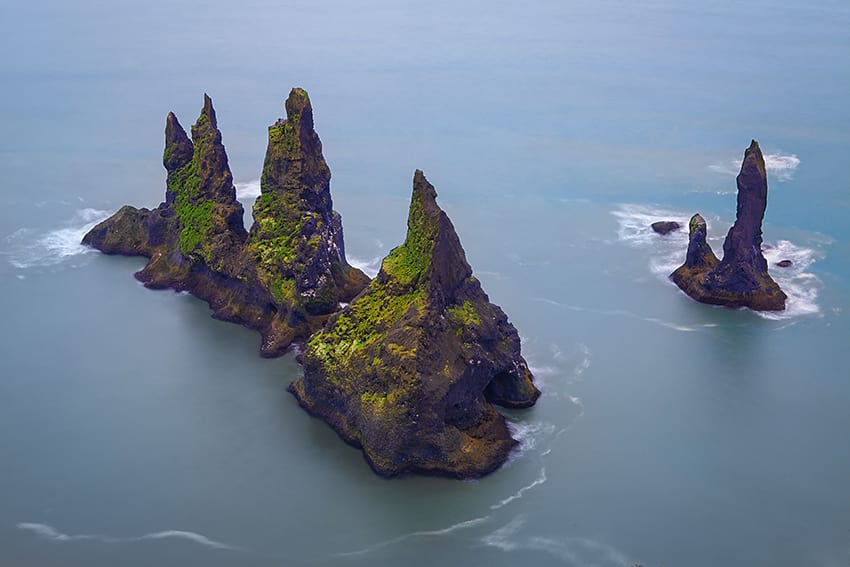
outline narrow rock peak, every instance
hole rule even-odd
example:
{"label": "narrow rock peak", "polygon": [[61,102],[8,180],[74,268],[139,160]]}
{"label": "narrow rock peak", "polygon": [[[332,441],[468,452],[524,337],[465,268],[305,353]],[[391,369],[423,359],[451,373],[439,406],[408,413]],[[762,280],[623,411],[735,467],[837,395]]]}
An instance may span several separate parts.
{"label": "narrow rock peak", "polygon": [[422,207],[423,217],[430,218],[439,215],[442,211],[436,202],[437,194],[435,188],[427,179],[422,171],[418,169],[414,173],[412,200],[411,205],[418,204]]}
{"label": "narrow rock peak", "polygon": [[172,111],[168,113],[166,121],[165,136],[165,148],[163,156],[163,164],[169,174],[183,167],[191,160],[193,152],[193,145],[187,134]]}
{"label": "narrow rock peak", "polygon": [[294,125],[299,124],[308,129],[308,131],[312,131],[314,127],[313,120],[313,112],[310,100],[308,94],[304,89],[296,87],[292,89],[285,103],[285,107],[287,115],[287,120]]}
{"label": "narrow rock peak", "polygon": [[[201,111],[201,117],[208,117],[211,127],[217,129],[217,121],[215,111],[213,107],[212,100],[205,92],[204,97],[204,102],[203,107]],[[200,117],[199,120],[200,123]]]}
{"label": "narrow rock peak", "polygon": [[752,140],[750,146],[745,150],[744,159],[742,163],[741,170],[739,175],[750,175],[755,174],[766,180],[766,172],[763,155],[757,140]]}

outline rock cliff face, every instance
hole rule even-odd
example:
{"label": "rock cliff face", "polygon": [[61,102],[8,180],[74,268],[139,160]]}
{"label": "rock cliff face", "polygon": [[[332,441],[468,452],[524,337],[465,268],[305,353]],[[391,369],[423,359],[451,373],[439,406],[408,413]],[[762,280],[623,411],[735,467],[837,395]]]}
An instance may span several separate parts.
{"label": "rock cliff face", "polygon": [[761,226],[767,203],[767,181],[763,155],[757,143],[754,139],[746,151],[737,182],[738,191],[736,221],[730,229],[724,242],[724,257],[719,262],[706,241],[706,225],[704,219],[698,214],[691,219],[689,245],[685,264],[672,273],[671,279],[690,296],[700,302],[738,308],[745,307],[755,310],[785,310],[786,295],[768,274],[766,261],[761,251],[762,239]]}
{"label": "rock cliff face", "polygon": [[381,475],[391,476],[409,472],[456,477],[478,477],[499,468],[515,445],[504,419],[491,404],[520,409],[534,404],[539,395],[520,350],[520,338],[502,310],[488,299],[472,272],[451,221],[436,203],[436,192],[420,170],[415,173],[406,240],[384,259],[379,275],[348,307],[331,318],[324,330],[311,337],[304,353],[305,376],[289,387],[305,409],[328,422],[347,442],[362,448],[369,464]]}
{"label": "rock cliff face", "polygon": [[205,94],[202,111],[192,130],[191,141],[173,114],[167,115],[163,163],[167,171],[166,199],[154,211],[126,206],[87,233],[82,242],[109,254],[142,255],[151,261],[135,276],[148,287],[186,290],[208,302],[216,318],[243,324],[262,333],[261,354],[268,356],[280,355],[294,340],[303,340],[322,325],[329,314],[364,288],[369,278],[345,262],[340,216],[332,210],[329,188],[330,175],[321,152],[321,142],[313,129],[312,110],[306,91],[293,89],[285,105],[290,116],[269,128],[269,144],[262,179],[262,194],[254,208],[255,223],[249,235],[243,225],[243,208],[238,201],[212,102]]}

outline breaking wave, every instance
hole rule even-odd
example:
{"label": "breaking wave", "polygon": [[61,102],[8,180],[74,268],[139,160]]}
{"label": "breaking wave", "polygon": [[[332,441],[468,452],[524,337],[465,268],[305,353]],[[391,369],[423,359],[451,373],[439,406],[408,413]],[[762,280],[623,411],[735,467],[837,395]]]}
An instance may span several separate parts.
{"label": "breaking wave", "polygon": [[4,239],[3,253],[9,257],[9,263],[19,269],[50,266],[62,263],[71,258],[96,251],[81,244],[82,237],[97,224],[109,216],[108,212],[90,208],[86,208],[76,212],[73,217],[64,223],[62,227],[44,232],[23,228],[16,231]]}
{"label": "breaking wave", "polygon": [[71,535],[63,533],[49,525],[38,523],[17,523],[19,529],[30,531],[45,539],[61,542],[78,541],[95,541],[103,543],[123,543],[150,540],[173,539],[183,539],[200,545],[217,549],[227,549],[234,550],[239,548],[220,542],[216,541],[195,532],[178,530],[168,530],[150,533],[139,536],[129,537],[112,537],[103,535],[83,534]]}

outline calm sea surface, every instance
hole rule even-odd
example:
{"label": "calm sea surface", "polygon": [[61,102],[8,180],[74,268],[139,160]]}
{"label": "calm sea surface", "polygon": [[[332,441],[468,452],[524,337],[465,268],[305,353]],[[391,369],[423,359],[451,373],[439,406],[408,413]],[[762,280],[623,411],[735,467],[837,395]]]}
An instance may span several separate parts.
{"label": "calm sea surface", "polygon": [[[520,565],[714,567],[719,565],[847,567],[850,563],[850,222],[850,6],[845,0],[808,2],[557,1],[523,2],[270,1],[212,2],[10,0],[0,5],[0,125],[0,566]],[[523,447],[506,467],[480,482],[419,478],[382,480],[325,425],[302,412],[285,388],[301,371],[292,356],[263,361],[256,333],[210,319],[206,305],[188,295],[146,290],[131,277],[142,260],[102,256],[77,245],[86,229],[124,204],[155,207],[165,195],[161,156],[165,115],[173,109],[187,128],[197,117],[205,91],[213,97],[240,196],[248,209],[256,197],[268,125],[284,113],[283,101],[293,85],[309,90],[351,261],[374,271],[382,257],[403,239],[413,170],[421,167],[436,187],[485,289],[513,320],[544,395],[533,410],[508,414]],[[685,258],[686,233],[661,238],[649,232],[649,222],[705,215],[716,251],[734,217],[736,163],[753,137],[767,154],[770,192],[764,231],[769,262],[791,259],[795,266],[771,271],[790,296],[788,312],[774,317],[692,303],[665,278]]]}

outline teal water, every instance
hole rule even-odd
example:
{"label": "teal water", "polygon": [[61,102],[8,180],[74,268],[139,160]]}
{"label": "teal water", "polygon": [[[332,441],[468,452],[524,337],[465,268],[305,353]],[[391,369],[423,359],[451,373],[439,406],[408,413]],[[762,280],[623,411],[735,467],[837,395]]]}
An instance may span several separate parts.
{"label": "teal water", "polygon": [[[303,2],[54,2],[13,0],[0,6],[5,31],[0,40],[0,163],[3,173],[0,208],[0,564],[17,566],[210,565],[445,565],[705,566],[850,565],[850,382],[845,348],[850,340],[850,172],[850,7],[844,2],[580,2],[493,3]],[[210,319],[206,305],[187,295],[146,290],[130,276],[143,262],[90,253],[76,244],[87,228],[125,203],[154,207],[165,195],[161,153],[165,114],[173,109],[186,127],[196,118],[205,91],[213,97],[240,195],[249,209],[265,151],[266,127],[283,113],[283,100],[296,84],[310,92],[351,259],[370,270],[403,237],[413,169],[422,168],[434,184],[486,292],[512,317],[544,395],[531,411],[509,413],[523,447],[505,468],[476,483],[423,478],[382,480],[324,424],[307,416],[284,389],[300,372],[292,357],[261,360],[255,333]],[[788,312],[775,318],[699,305],[682,295],[664,276],[684,258],[685,234],[662,239],[648,232],[648,222],[704,214],[716,251],[734,216],[734,164],[754,137],[768,157],[770,192],[764,232],[770,262],[792,258],[795,267],[772,272],[791,297]]]}

